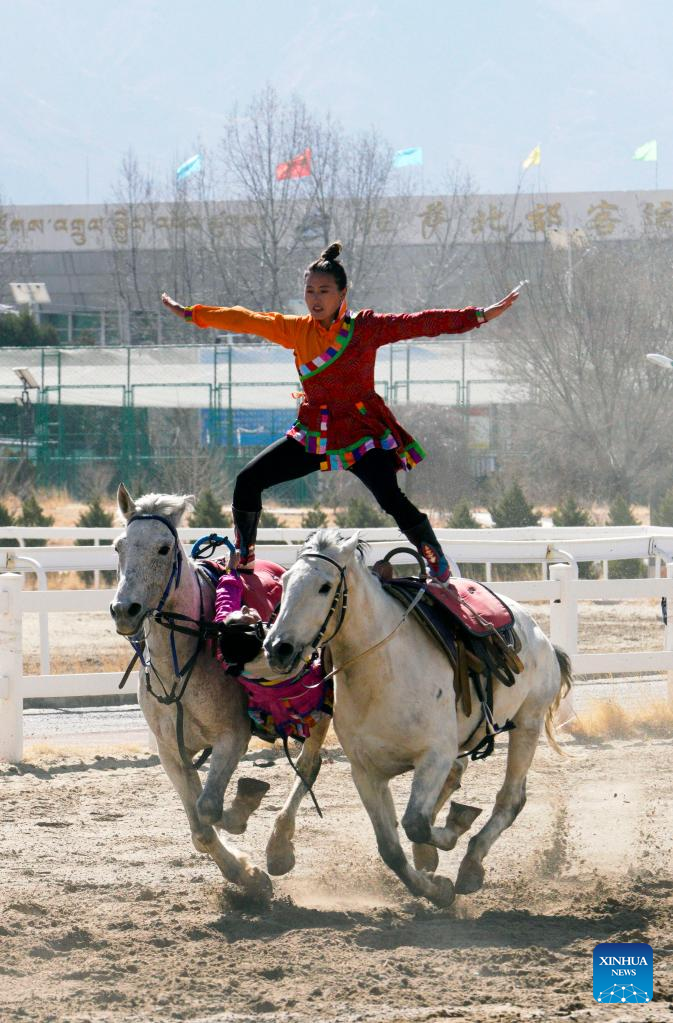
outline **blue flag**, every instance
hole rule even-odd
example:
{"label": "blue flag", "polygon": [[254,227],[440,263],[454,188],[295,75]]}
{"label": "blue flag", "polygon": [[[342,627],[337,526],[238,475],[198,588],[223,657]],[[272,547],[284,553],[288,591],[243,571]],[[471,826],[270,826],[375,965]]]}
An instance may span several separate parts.
{"label": "blue flag", "polygon": [[176,178],[178,181],[183,180],[201,168],[202,162],[202,158],[200,154],[196,154],[179,166],[176,172]]}
{"label": "blue flag", "polygon": [[400,150],[395,152],[393,159],[393,167],[402,167],[423,164],[423,149],[418,147]]}

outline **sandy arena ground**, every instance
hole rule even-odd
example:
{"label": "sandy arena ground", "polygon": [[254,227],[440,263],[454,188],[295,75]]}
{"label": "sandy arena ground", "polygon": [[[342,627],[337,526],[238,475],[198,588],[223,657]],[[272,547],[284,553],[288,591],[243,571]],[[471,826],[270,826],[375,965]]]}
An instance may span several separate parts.
{"label": "sandy arena ground", "polygon": [[[529,776],[528,805],[488,856],[485,888],[443,912],[411,897],[379,860],[370,826],[338,746],[328,749],[316,791],[326,816],[321,821],[306,801],[299,815],[294,872],[274,882],[275,897],[271,906],[252,906],[225,885],[213,863],[194,852],[181,806],[161,768],[148,751],[120,748],[104,757],[95,749],[32,745],[23,766],[0,766],[0,1020],[5,1023],[161,1023],[165,1020],[214,1021],[420,1021],[611,1020],[673,1021],[673,738],[665,734],[630,739],[564,740],[565,758],[542,743]],[[655,950],[655,1001],[650,1005],[600,1007],[592,998],[592,950],[599,941],[648,941]],[[234,840],[263,866],[266,837],[292,779],[279,752],[265,768],[255,763],[270,757],[258,750],[241,762],[240,774],[268,779],[272,787],[245,835]],[[586,626],[586,646],[643,643],[661,645],[661,628],[651,605],[622,613],[621,607],[596,607]],[[459,798],[490,810],[505,767],[502,748],[487,763],[471,765]],[[454,878],[467,841],[464,837],[453,852],[440,854],[440,872]],[[66,660],[81,648],[71,614],[68,635],[53,636]],[[410,782],[404,777],[393,785],[400,815]],[[121,656],[113,640],[109,656]]]}

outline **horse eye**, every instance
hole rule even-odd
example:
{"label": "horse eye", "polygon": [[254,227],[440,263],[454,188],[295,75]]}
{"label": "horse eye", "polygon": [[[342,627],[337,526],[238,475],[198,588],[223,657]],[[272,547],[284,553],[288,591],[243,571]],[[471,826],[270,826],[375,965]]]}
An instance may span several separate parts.
{"label": "horse eye", "polygon": [[158,553],[161,555],[165,555],[169,552],[170,548],[170,546],[168,545],[164,545],[159,549]]}
{"label": "horse eye", "polygon": [[319,592],[320,594],[324,594],[329,592],[331,588],[330,584],[329,583],[325,583],[320,587]]}

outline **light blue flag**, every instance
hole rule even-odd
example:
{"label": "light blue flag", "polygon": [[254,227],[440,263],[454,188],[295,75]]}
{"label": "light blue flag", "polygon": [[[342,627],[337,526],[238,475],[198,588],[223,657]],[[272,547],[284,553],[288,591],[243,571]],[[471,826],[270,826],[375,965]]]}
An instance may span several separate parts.
{"label": "light blue flag", "polygon": [[178,181],[183,180],[201,168],[202,162],[202,158],[200,154],[196,154],[179,166],[176,172],[176,178]]}
{"label": "light blue flag", "polygon": [[400,150],[395,152],[393,159],[393,167],[402,167],[423,164],[423,149],[418,147]]}

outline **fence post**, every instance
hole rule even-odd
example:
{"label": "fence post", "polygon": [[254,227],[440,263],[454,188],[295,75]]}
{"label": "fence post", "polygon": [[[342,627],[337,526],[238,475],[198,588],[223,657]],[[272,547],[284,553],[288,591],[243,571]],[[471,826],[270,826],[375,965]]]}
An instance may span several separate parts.
{"label": "fence post", "polygon": [[577,576],[577,566],[566,564],[551,564],[549,570],[550,579],[560,583],[560,592],[559,597],[550,603],[550,638],[552,643],[562,648],[571,658],[577,652],[578,638],[578,616],[577,601],[574,595],[570,591],[570,585]]}
{"label": "fence post", "polygon": [[[667,589],[666,596],[667,600],[667,623],[665,627],[664,648],[667,651],[673,651],[673,562],[666,562],[666,579],[671,582]],[[673,706],[673,670],[669,669],[667,673],[667,693],[669,705]]]}
{"label": "fence post", "polygon": [[23,674],[21,592],[23,585],[23,575],[14,573],[1,573],[0,578],[0,759],[16,763],[21,761],[23,754],[23,700],[21,692],[21,682]]}

